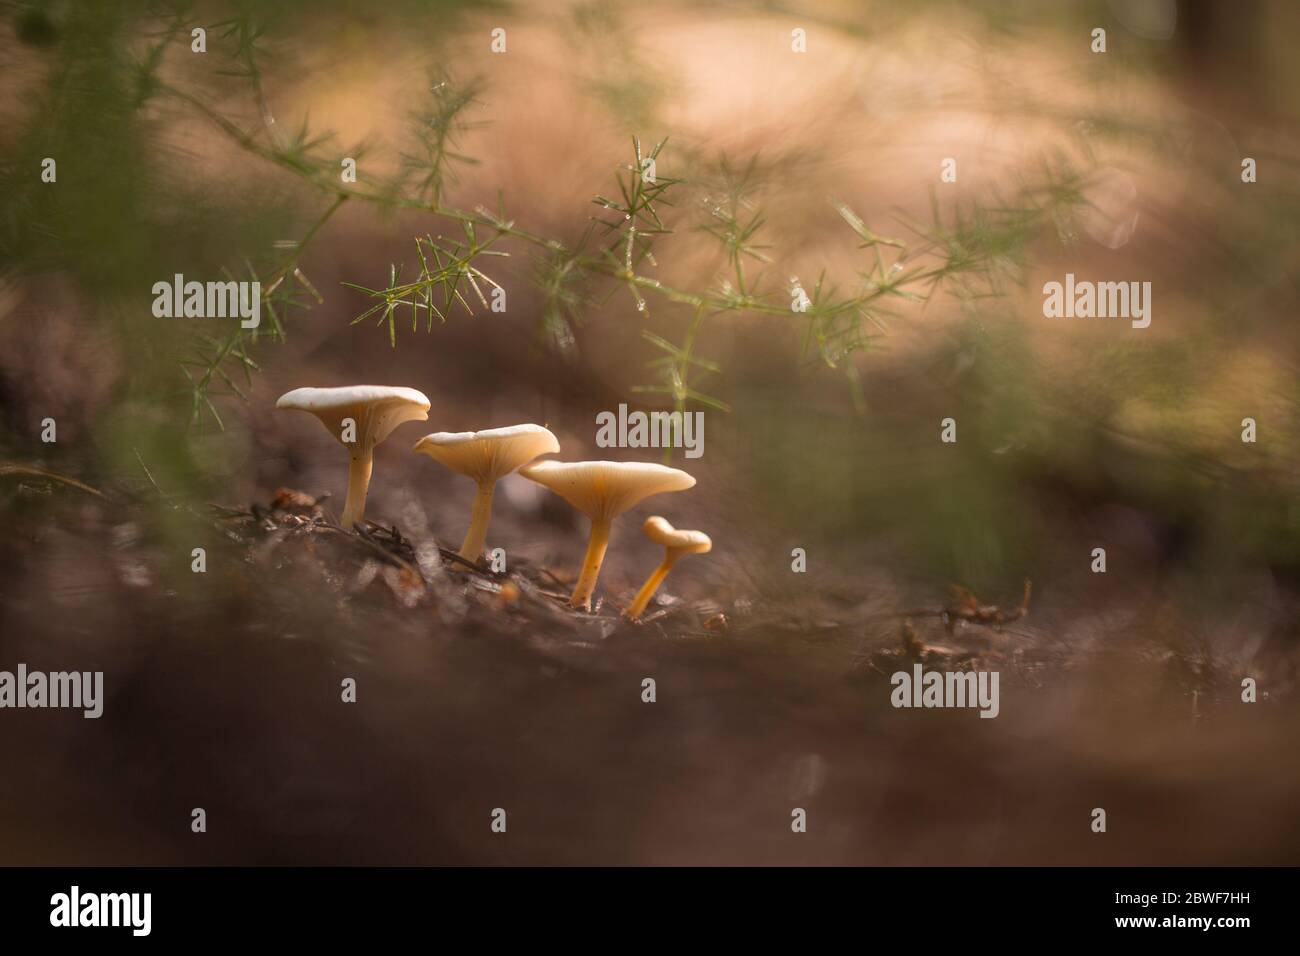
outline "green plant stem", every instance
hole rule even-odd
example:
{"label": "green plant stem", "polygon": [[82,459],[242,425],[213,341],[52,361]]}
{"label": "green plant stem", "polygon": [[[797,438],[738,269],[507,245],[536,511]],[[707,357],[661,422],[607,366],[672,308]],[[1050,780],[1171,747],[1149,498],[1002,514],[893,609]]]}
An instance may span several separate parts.
{"label": "green plant stem", "polygon": [[652,291],[675,303],[720,310],[730,310],[738,307],[762,314],[785,315],[787,310],[744,295],[737,299],[699,294],[671,287],[656,279],[635,273],[627,259],[615,266],[603,258],[573,252],[560,242],[483,214],[402,198],[391,198],[357,189],[346,189],[290,161],[282,154],[261,144],[196,96],[160,80],[159,90],[190,105],[211,121],[242,149],[292,173],[319,190],[335,195],[339,201],[352,197],[376,203],[395,205],[399,208],[422,210],[449,220],[494,230],[498,235],[522,241],[539,248],[571,255],[576,265],[587,271],[618,279],[640,289]]}

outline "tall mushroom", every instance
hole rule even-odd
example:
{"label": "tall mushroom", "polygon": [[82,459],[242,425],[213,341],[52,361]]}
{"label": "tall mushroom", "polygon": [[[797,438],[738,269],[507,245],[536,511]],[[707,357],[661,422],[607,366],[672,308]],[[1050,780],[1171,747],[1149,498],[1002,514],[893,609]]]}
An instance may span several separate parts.
{"label": "tall mushroom", "polygon": [[409,421],[426,420],[430,402],[424,394],[412,388],[380,386],[347,386],[331,388],[299,388],[282,395],[277,402],[277,408],[301,410],[317,416],[332,435],[349,449],[350,459],[347,497],[341,519],[344,528],[350,528],[363,520],[367,491],[373,465],[373,449],[399,425]]}
{"label": "tall mushroom", "polygon": [[667,520],[659,516],[650,516],[643,524],[643,533],[653,541],[665,547],[665,558],[647,580],[624,613],[627,618],[634,620],[640,616],[664,579],[679,558],[687,554],[702,554],[711,551],[712,542],[708,535],[700,531],[675,529]]}
{"label": "tall mushroom", "polygon": [[441,432],[428,435],[418,440],[413,450],[427,455],[451,470],[473,479],[478,484],[470,524],[459,553],[462,558],[476,563],[483,553],[490,518],[494,488],[499,479],[541,455],[560,451],[558,441],[547,428],[534,424],[524,424],[474,432],[451,433]]}
{"label": "tall mushroom", "polygon": [[696,480],[684,471],[657,464],[601,461],[569,463],[543,459],[520,468],[520,474],[550,489],[591,519],[590,539],[580,576],[570,599],[570,606],[590,609],[591,598],[608,543],[612,521],[642,500],[655,494],[685,490],[694,486]]}

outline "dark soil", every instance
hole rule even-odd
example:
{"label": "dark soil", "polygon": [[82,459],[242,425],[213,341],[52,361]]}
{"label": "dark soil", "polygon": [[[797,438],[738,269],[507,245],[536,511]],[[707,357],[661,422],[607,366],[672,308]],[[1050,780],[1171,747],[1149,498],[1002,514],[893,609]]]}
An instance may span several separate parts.
{"label": "dark soil", "polygon": [[[525,562],[504,576],[472,571],[430,548],[375,527],[364,541],[304,512],[191,509],[29,489],[15,499],[14,528],[0,551],[7,595],[2,610],[7,657],[41,669],[104,669],[107,701],[99,721],[68,711],[11,710],[0,723],[0,745],[12,770],[1,778],[3,864],[345,863],[518,864],[1294,864],[1300,854],[1300,767],[1290,758],[1295,696],[1263,692],[1259,704],[1241,704],[1236,665],[1159,635],[1184,626],[1162,602],[1108,610],[1108,627],[1071,625],[1047,593],[1022,620],[999,628],[939,615],[958,606],[941,593],[929,609],[868,588],[858,601],[674,600],[638,626],[620,621],[607,596],[594,615],[569,611],[550,569]],[[998,669],[1002,682],[1000,717],[984,721],[973,711],[893,710],[887,674],[922,657],[933,667]],[[179,522],[209,550],[206,575],[158,551],[158,528]],[[1285,653],[1259,683],[1283,687]],[[808,810],[808,833],[791,833],[792,808]],[[1090,832],[1092,808],[1107,809],[1108,833]],[[208,832],[191,833],[192,808],[207,810]],[[357,703],[341,702],[341,681],[356,678]],[[507,833],[490,831],[493,809],[507,810]],[[656,702],[642,702],[644,678],[656,680]]]}

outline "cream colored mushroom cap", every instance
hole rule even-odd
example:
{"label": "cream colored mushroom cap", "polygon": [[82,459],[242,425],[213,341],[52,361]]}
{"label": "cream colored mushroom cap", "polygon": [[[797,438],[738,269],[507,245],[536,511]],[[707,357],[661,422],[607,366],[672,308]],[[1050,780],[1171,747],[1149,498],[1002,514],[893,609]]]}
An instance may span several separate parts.
{"label": "cream colored mushroom cap", "polygon": [[669,549],[694,554],[709,553],[712,545],[711,538],[701,531],[675,529],[667,520],[660,516],[650,516],[643,524],[642,529],[644,534],[653,541]]}
{"label": "cream colored mushroom cap", "polygon": [[559,452],[559,445],[555,436],[545,427],[534,424],[521,425],[471,432],[450,433],[443,432],[426,435],[416,443],[413,450],[427,455],[451,470],[482,482],[493,482],[543,454]]}
{"label": "cream colored mushroom cap", "polygon": [[315,414],[338,440],[342,443],[342,420],[351,417],[357,422],[357,446],[371,447],[381,442],[399,425],[409,421],[426,420],[431,401],[422,393],[412,388],[363,385],[325,388],[304,387],[292,390],[278,398],[277,408],[300,410]]}
{"label": "cream colored mushroom cap", "polygon": [[543,459],[520,468],[519,474],[547,487],[594,520],[611,520],[652,495],[689,489],[695,485],[695,479],[684,471],[657,464],[607,461],[565,462]]}

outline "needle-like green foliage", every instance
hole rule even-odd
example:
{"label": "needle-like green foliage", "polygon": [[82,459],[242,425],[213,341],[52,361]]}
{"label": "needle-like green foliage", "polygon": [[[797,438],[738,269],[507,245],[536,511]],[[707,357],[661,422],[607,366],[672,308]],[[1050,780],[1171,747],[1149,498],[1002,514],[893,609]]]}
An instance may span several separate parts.
{"label": "needle-like green foliage", "polygon": [[[221,424],[214,397],[243,395],[258,364],[252,354],[263,339],[283,340],[291,311],[322,299],[299,262],[314,238],[348,199],[387,209],[418,210],[429,217],[430,227],[415,243],[414,273],[394,262],[380,286],[343,283],[371,300],[353,322],[376,321],[396,348],[400,326],[428,333],[457,314],[474,315],[501,287],[494,260],[527,250],[534,258],[529,277],[540,301],[538,340],[567,354],[576,351],[581,325],[612,310],[599,307],[612,294],[626,294],[639,318],[657,324],[642,330],[653,380],[635,390],[662,397],[681,412],[695,404],[725,411],[727,402],[701,388],[726,374],[707,354],[708,324],[721,316],[751,314],[785,321],[801,329],[804,357],[844,371],[856,388],[854,353],[867,349],[906,308],[922,308],[942,293],[973,307],[983,299],[999,297],[1025,274],[1030,241],[1048,231],[1070,238],[1074,211],[1083,204],[1083,177],[1059,158],[1011,195],[942,210],[934,198],[929,222],[902,219],[913,241],[881,236],[843,202],[831,201],[865,258],[856,276],[831,277],[824,269],[806,286],[775,269],[759,192],[757,159],[738,166],[723,158],[700,194],[670,172],[676,164],[661,140],[649,148],[633,136],[630,159],[617,173],[614,190],[593,200],[599,210],[574,243],[527,229],[508,216],[504,208],[463,210],[447,204],[457,167],[475,163],[462,144],[484,94],[480,81],[462,82],[445,70],[436,72],[410,117],[408,145],[399,152],[399,170],[391,181],[358,185],[339,181],[337,144],[306,122],[284,125],[274,115],[263,72],[275,58],[274,31],[262,8],[241,3],[233,16],[214,25],[209,36],[217,75],[244,83],[255,121],[239,121],[216,107],[204,93],[163,77],[164,48],[183,41],[189,20],[183,5],[169,6],[151,25],[151,39],[128,62],[135,104],[163,101],[198,113],[237,147],[295,177],[317,198],[320,214],[282,256],[252,256],[226,272],[262,282],[264,327],[192,338],[180,359],[194,421],[206,413]],[[657,277],[661,248],[680,229],[695,229],[717,242],[723,265],[702,288],[680,288]],[[575,14],[582,29],[611,30],[618,26],[592,6]],[[362,144],[345,153],[360,156]]]}

